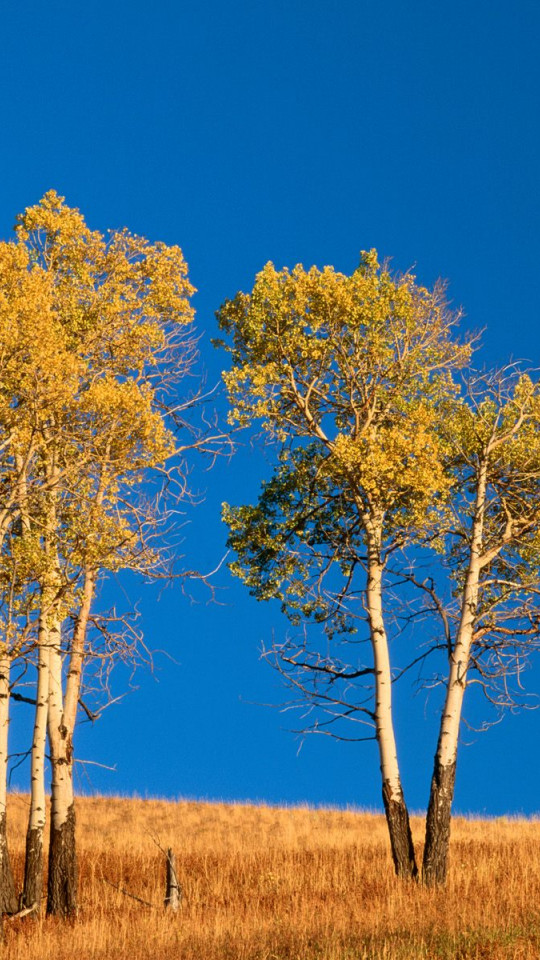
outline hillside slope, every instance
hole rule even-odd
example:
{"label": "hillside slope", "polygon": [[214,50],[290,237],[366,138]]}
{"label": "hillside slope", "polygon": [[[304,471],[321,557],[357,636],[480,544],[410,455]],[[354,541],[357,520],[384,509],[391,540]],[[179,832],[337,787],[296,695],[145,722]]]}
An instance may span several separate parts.
{"label": "hillside slope", "polygon": [[[280,809],[251,805],[233,805],[98,797],[78,799],[81,900],[80,914],[71,927],[48,919],[6,921],[6,954],[13,960],[249,960],[403,960],[407,958],[481,960],[536,960],[540,955],[540,822],[513,819],[481,820],[456,819],[453,832],[450,881],[445,891],[428,891],[396,881],[392,872],[384,819],[376,814],[301,808]],[[158,846],[175,849],[184,896],[181,912],[169,917],[163,910],[165,864]],[[22,879],[25,823],[28,798],[15,794],[10,799],[9,826],[16,877]],[[421,840],[422,822],[413,820],[415,839]]]}

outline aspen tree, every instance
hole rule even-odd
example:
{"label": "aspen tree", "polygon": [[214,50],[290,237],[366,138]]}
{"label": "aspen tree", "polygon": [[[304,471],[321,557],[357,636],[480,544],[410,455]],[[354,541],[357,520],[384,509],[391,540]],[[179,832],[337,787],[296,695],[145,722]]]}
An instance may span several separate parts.
{"label": "aspen tree", "polygon": [[540,635],[539,573],[540,565],[540,387],[529,375],[513,368],[499,373],[482,375],[470,379],[465,396],[449,406],[444,426],[450,450],[449,464],[453,477],[451,530],[447,538],[447,555],[454,573],[455,608],[447,612],[448,674],[429,799],[422,875],[427,884],[443,883],[446,878],[459,734],[466,688],[473,682],[484,691],[490,703],[502,709],[514,705],[510,679],[521,671],[530,650],[537,646]]}
{"label": "aspen tree", "polygon": [[[35,585],[43,576],[42,551],[40,545],[43,515],[39,502],[47,488],[35,465],[43,450],[43,430],[48,420],[62,410],[76,388],[78,363],[66,346],[65,332],[53,309],[53,280],[25,244],[4,241],[0,246],[0,336],[3,367],[0,390],[2,404],[1,419],[6,438],[0,454],[0,469],[2,476],[2,517],[10,516],[11,533],[5,542],[6,526],[2,526],[0,538],[4,548],[4,580],[9,586],[9,628],[5,633],[7,652],[5,663],[6,690],[10,662],[21,653],[21,643],[29,636],[37,603],[30,601],[35,592]],[[36,717],[32,743],[31,802],[25,876],[25,902],[27,906],[39,901],[41,889],[30,883],[33,862],[40,863],[41,847],[34,843],[43,827],[45,812],[44,766],[46,717],[48,705],[48,675],[44,667],[45,643],[40,645]],[[14,623],[13,611],[20,605],[26,612],[24,626]],[[7,696],[1,703],[6,717],[9,701]],[[1,782],[5,791],[5,762]],[[10,911],[16,902],[11,895]],[[43,637],[43,622],[39,633]]]}
{"label": "aspen tree", "polygon": [[[52,771],[51,838],[49,849],[48,912],[68,916],[76,910],[77,878],[73,792],[73,735],[86,648],[88,620],[100,572],[125,567],[148,570],[157,561],[152,541],[162,522],[147,491],[142,494],[141,484],[152,470],[183,491],[182,450],[209,445],[193,434],[183,447],[168,427],[183,428],[182,410],[194,400],[181,401],[176,386],[191,366],[196,353],[186,265],[180,250],[120,231],[105,236],[88,228],[80,214],[52,191],[18,218],[15,242],[6,246],[20,260],[25,278],[38,278],[44,284],[43,312],[58,335],[63,371],[58,381],[68,392],[36,403],[36,457],[31,481],[36,537],[33,574],[41,595],[38,637],[38,689],[33,754],[33,791],[28,834],[25,900],[35,899],[41,881],[44,718],[47,722]],[[65,677],[62,664],[67,656],[69,663]],[[37,369],[48,370],[46,357]],[[173,467],[164,467],[175,456]]]}
{"label": "aspen tree", "polygon": [[17,907],[5,838],[5,806],[10,679],[11,663],[21,652],[31,633],[33,611],[32,592],[35,570],[31,539],[34,533],[31,526],[32,499],[34,495],[33,467],[39,444],[40,411],[64,399],[66,382],[71,381],[72,361],[62,348],[62,341],[50,307],[51,283],[45,272],[32,264],[29,251],[19,244],[1,242],[0,247],[0,553],[2,560],[2,671],[3,695],[0,703],[2,740],[0,782],[2,814],[2,895],[4,912],[13,912]]}
{"label": "aspen tree", "polygon": [[[360,267],[349,277],[329,267],[278,271],[269,263],[257,277],[252,291],[225,303],[218,315],[221,328],[231,336],[232,369],[224,375],[232,407],[230,420],[246,427],[255,419],[261,421],[264,434],[279,447],[281,463],[256,507],[225,508],[238,561],[232,567],[260,598],[280,597],[286,613],[321,620],[329,618],[328,587],[320,587],[325,573],[335,580],[337,567],[344,582],[334,589],[334,625],[341,617],[345,593],[362,594],[372,655],[371,667],[342,669],[313,659],[302,662],[305,668],[350,679],[372,675],[374,704],[371,713],[379,750],[383,798],[396,874],[415,877],[417,868],[397,757],[392,706],[392,672],[383,604],[385,567],[390,554],[414,539],[422,539],[431,528],[447,487],[433,413],[441,399],[452,393],[451,373],[469,357],[469,347],[457,344],[451,334],[457,317],[448,310],[441,284],[432,291],[417,285],[413,276],[393,277],[374,252],[363,253]],[[311,573],[318,585],[315,594],[307,588]],[[336,549],[336,538],[355,547]]]}

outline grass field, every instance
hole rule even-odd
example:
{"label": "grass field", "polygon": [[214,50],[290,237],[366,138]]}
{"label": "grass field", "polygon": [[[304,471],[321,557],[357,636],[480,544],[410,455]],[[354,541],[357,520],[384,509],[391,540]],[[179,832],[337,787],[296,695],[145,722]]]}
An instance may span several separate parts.
{"label": "grass field", "polygon": [[[67,925],[51,918],[6,920],[5,954],[12,960],[242,960],[440,960],[540,959],[540,822],[508,819],[454,821],[450,878],[446,890],[430,891],[396,881],[392,873],[384,821],[379,815],[339,811],[111,798],[78,799],[78,824],[80,848],[80,910],[76,921]],[[181,911],[174,917],[163,912],[165,862],[155,842],[175,849],[184,896]],[[14,864],[19,882],[22,878],[24,834],[28,799],[14,794],[8,812]],[[155,905],[148,907],[125,895],[118,888]],[[421,841],[422,823],[414,820],[415,839]]]}

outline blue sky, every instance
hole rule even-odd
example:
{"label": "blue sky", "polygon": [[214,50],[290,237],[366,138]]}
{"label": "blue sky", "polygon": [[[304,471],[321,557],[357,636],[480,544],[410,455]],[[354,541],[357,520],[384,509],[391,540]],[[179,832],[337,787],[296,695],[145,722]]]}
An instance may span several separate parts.
{"label": "blue sky", "polygon": [[[540,6],[533,0],[440,3],[423,0],[377,4],[356,0],[249,0],[199,3],[127,0],[79,5],[62,0],[27,0],[4,9],[0,49],[1,146],[0,235],[8,236],[16,213],[53,187],[84,212],[92,228],[119,227],[182,246],[198,291],[195,303],[209,383],[217,382],[223,360],[210,346],[215,311],[224,298],[251,286],[255,272],[270,258],[277,266],[315,263],[352,271],[360,249],[375,247],[400,270],[413,266],[422,283],[448,277],[450,299],[465,309],[467,326],[485,329],[480,361],[501,364],[511,355],[538,363],[539,164]],[[149,646],[168,650],[177,663],[158,655],[154,674],[140,672],[134,682],[139,686],[92,728],[80,727],[78,755],[117,767],[115,774],[90,765],[80,769],[79,787],[110,792],[380,806],[377,755],[372,744],[350,745],[312,737],[301,749],[289,729],[295,719],[262,705],[283,698],[276,676],[259,659],[260,645],[284,634],[288,626],[270,605],[258,605],[224,572],[218,577],[221,606],[190,602],[176,586],[164,592],[126,584],[132,600],[140,595],[142,621]],[[521,777],[525,753],[540,737],[539,712],[510,717],[486,734],[466,734],[458,765],[457,808],[490,813],[538,811],[540,763],[527,783]],[[189,513],[185,549],[188,565],[211,570],[224,554],[225,531],[219,521],[220,501],[240,502],[254,497],[266,466],[261,456],[244,449],[231,464],[221,463],[209,474],[194,466],[193,483],[207,492],[205,504]],[[436,737],[437,697],[398,692],[399,743],[408,802],[414,809],[425,807]],[[529,675],[530,686],[540,693],[539,668]]]}

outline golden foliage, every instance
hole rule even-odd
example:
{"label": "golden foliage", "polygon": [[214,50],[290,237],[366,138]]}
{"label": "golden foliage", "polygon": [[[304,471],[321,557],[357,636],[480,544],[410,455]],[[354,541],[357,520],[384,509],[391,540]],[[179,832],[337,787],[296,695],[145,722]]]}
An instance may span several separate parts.
{"label": "golden foliage", "polygon": [[[141,512],[129,493],[146,471],[159,468],[176,452],[176,441],[167,426],[163,392],[171,388],[190,349],[189,334],[193,313],[189,300],[194,291],[187,277],[187,267],[180,248],[152,242],[123,230],[104,234],[90,230],[79,210],[68,207],[63,198],[50,190],[37,205],[27,208],[17,219],[14,240],[0,243],[0,473],[11,512],[21,508],[22,497],[27,521],[24,538],[13,541],[11,555],[2,557],[3,578],[9,578],[14,560],[21,584],[32,579],[43,580],[46,566],[65,556],[71,565],[86,564],[113,569],[142,559],[141,536],[155,518]],[[54,511],[55,548],[44,543],[45,520]]]}

